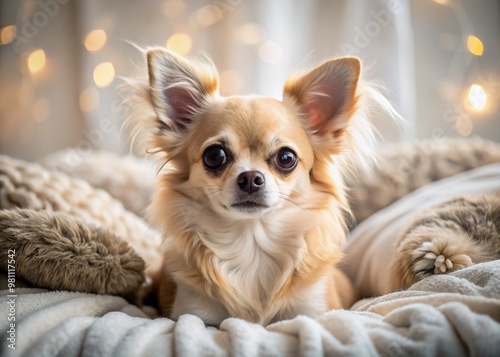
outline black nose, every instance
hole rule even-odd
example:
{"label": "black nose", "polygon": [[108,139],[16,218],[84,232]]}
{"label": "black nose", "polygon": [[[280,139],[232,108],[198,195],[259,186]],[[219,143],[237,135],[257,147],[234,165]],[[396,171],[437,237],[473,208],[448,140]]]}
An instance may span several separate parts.
{"label": "black nose", "polygon": [[265,186],[265,178],[263,174],[259,171],[247,171],[239,174],[237,179],[237,183],[241,190],[248,193],[252,193],[257,191]]}

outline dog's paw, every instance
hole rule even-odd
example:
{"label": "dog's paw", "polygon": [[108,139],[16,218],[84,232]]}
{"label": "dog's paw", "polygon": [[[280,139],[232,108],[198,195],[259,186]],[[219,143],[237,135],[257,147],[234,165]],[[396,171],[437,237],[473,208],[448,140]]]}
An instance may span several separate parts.
{"label": "dog's paw", "polygon": [[463,251],[461,245],[448,242],[438,239],[433,239],[433,240],[422,243],[412,255],[414,260],[413,266],[413,270],[416,275],[421,278],[434,274],[443,274],[465,268],[474,264],[470,256]]}

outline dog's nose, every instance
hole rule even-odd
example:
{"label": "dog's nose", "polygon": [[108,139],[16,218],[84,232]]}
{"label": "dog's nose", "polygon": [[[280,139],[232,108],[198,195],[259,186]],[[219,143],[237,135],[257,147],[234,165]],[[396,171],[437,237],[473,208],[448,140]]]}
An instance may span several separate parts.
{"label": "dog's nose", "polygon": [[259,171],[246,171],[239,174],[237,179],[237,183],[241,190],[248,193],[252,193],[257,191],[265,186],[265,178],[263,174]]}

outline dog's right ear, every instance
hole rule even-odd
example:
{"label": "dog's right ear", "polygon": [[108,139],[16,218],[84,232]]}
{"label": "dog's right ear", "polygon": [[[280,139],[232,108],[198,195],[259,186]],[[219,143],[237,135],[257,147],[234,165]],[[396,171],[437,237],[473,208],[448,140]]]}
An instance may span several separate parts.
{"label": "dog's right ear", "polygon": [[152,49],[147,52],[147,59],[151,99],[158,118],[162,123],[161,127],[178,132],[184,132],[195,114],[205,105],[210,96],[218,95],[219,78],[214,65],[209,60],[202,62],[188,60],[166,49]]}

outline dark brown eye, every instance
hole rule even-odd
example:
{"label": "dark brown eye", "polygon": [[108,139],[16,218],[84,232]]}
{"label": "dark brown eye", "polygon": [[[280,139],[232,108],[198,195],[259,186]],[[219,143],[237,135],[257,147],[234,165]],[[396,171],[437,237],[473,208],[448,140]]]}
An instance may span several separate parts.
{"label": "dark brown eye", "polygon": [[285,147],[280,149],[277,153],[274,158],[274,161],[278,169],[285,172],[289,172],[293,170],[296,166],[298,162],[298,160],[297,156],[294,151],[288,148]]}
{"label": "dark brown eye", "polygon": [[212,145],[205,150],[203,154],[203,163],[205,167],[211,170],[215,170],[220,168],[227,163],[227,156],[222,146],[218,145]]}

